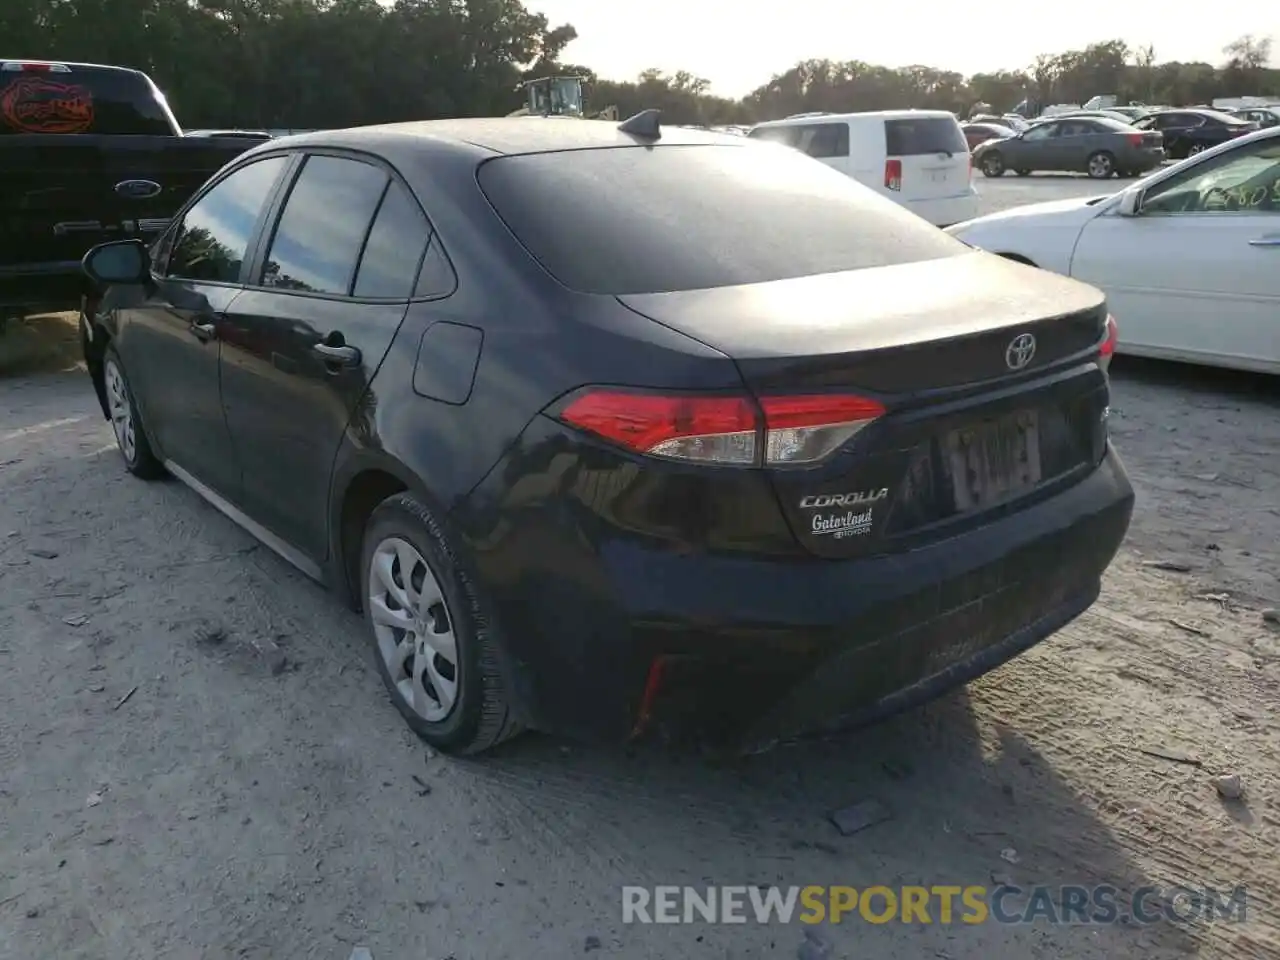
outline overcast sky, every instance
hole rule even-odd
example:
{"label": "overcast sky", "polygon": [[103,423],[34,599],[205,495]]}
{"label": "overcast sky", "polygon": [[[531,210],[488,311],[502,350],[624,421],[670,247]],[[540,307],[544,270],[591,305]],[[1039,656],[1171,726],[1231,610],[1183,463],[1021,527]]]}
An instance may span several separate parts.
{"label": "overcast sky", "polygon": [[958,0],[912,0],[883,4],[843,0],[525,0],[527,8],[545,13],[553,25],[571,22],[580,34],[564,56],[612,79],[629,80],[646,68],[685,69],[712,81],[714,93],[738,98],[803,58],[857,59],[892,66],[923,64],[965,73],[1026,67],[1037,54],[1081,48],[1092,42],[1121,37],[1132,45],[1154,44],[1158,60],[1201,60],[1220,64],[1222,47],[1244,33],[1275,37],[1280,54],[1280,0],[1236,0],[1223,8],[1162,0],[1137,0],[1099,5],[1084,3],[971,4]]}

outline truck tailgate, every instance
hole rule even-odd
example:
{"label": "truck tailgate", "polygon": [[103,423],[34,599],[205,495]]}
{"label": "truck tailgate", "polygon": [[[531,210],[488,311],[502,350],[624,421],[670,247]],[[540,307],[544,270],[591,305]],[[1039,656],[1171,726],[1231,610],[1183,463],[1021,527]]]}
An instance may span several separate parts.
{"label": "truck tailgate", "polygon": [[252,142],[233,139],[138,136],[68,135],[22,135],[0,138],[0,176],[5,186],[0,192],[0,264],[8,276],[23,274],[25,265],[45,267],[78,261],[94,244],[134,236],[146,239],[155,235],[205,180],[231,159],[253,146]]}

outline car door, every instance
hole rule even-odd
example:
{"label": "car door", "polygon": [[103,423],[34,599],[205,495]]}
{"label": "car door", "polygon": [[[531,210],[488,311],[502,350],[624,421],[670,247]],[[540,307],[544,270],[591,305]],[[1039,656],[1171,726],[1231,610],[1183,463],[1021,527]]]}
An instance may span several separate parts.
{"label": "car door", "polygon": [[1061,125],[1059,122],[1045,122],[1030,128],[1008,144],[1010,151],[1010,157],[1006,159],[1006,166],[1014,169],[1039,170],[1057,170],[1053,147],[1053,142]]}
{"label": "car door", "polygon": [[1086,119],[1073,119],[1060,122],[1055,136],[1048,143],[1055,169],[1070,171],[1081,171],[1086,169],[1088,156],[1092,153],[1096,130],[1095,125]]}
{"label": "car door", "polygon": [[288,161],[280,155],[243,164],[205,189],[163,236],[154,251],[152,284],[139,292],[138,299],[120,312],[116,343],[158,454],[226,498],[235,496],[240,478],[221,404],[219,375],[220,329],[226,310],[239,293],[246,261]]}
{"label": "car door", "polygon": [[1185,156],[1196,137],[1194,132],[1204,124],[1204,117],[1195,114],[1177,113],[1160,115],[1160,125],[1164,137],[1165,149],[1179,157]]}
{"label": "car door", "polygon": [[1147,188],[1135,217],[1107,212],[1089,221],[1078,240],[1070,274],[1104,289],[1121,327],[1121,348],[1158,356],[1257,359],[1280,363],[1280,181],[1280,137],[1254,142],[1191,166]]}
{"label": "car door", "polygon": [[306,156],[280,206],[273,230],[265,232],[249,287],[229,309],[222,358],[223,403],[243,477],[243,509],[252,519],[315,562],[327,555],[329,486],[335,454],[353,416],[373,399],[366,391],[402,320],[432,233],[425,216],[407,186],[378,160],[350,155],[315,153]]}

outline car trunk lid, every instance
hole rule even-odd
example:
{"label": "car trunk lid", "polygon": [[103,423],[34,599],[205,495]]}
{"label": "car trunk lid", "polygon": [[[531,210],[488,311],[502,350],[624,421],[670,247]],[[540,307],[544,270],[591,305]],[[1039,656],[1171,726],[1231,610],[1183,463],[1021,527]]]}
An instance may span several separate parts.
{"label": "car trunk lid", "polygon": [[1105,335],[1105,301],[1097,290],[1064,278],[979,253],[942,260],[741,287],[618,297],[629,308],[698,339],[734,358],[750,391],[767,407],[770,396],[857,396],[876,401],[885,411],[818,465],[766,467],[794,535],[813,554],[847,558],[946,535],[959,525],[1069,480],[1101,458],[1107,397],[1106,376],[1093,360]]}

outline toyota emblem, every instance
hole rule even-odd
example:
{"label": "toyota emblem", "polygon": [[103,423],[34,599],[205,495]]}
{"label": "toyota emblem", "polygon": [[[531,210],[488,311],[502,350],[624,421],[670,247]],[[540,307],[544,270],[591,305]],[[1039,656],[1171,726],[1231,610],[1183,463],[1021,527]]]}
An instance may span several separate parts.
{"label": "toyota emblem", "polygon": [[1005,359],[1009,370],[1020,370],[1026,367],[1031,361],[1035,354],[1036,348],[1036,338],[1030,333],[1022,333],[1013,339],[1006,348]]}

